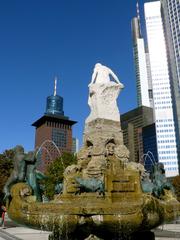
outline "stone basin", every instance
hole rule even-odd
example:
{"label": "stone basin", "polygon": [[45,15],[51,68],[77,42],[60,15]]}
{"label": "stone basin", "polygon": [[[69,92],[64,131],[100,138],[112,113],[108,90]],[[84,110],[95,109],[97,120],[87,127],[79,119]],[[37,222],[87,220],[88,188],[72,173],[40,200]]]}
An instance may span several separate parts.
{"label": "stone basin", "polygon": [[[179,216],[180,210],[180,205],[174,197],[162,200],[163,199],[158,199],[149,194],[142,193],[138,180],[134,192],[131,187],[118,192],[114,190],[110,192],[106,191],[104,195],[99,195],[99,193],[82,193],[81,195],[69,194],[63,194],[55,197],[53,201],[45,203],[36,202],[31,189],[26,183],[16,183],[11,189],[12,200],[11,201],[8,210],[8,214],[10,218],[18,223],[34,228],[53,231],[52,239],[86,239],[91,233],[102,239],[129,239],[132,234],[143,231],[148,231],[156,227],[165,222],[170,221]],[[135,172],[134,174],[138,179],[138,176]]]}

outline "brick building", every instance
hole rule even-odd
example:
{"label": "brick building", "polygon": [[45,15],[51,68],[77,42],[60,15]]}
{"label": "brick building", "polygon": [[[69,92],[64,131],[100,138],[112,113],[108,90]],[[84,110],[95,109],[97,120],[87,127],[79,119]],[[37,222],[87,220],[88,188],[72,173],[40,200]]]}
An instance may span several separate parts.
{"label": "brick building", "polygon": [[55,81],[55,86],[54,95],[48,96],[47,98],[46,111],[44,115],[32,124],[36,129],[35,138],[35,148],[39,148],[38,153],[38,169],[44,172],[47,166],[51,162],[56,158],[60,156],[63,152],[67,152],[72,153],[72,145],[73,141],[72,136],[72,126],[77,122],[71,120],[66,116],[64,116],[63,105],[63,98],[56,94],[56,79]]}

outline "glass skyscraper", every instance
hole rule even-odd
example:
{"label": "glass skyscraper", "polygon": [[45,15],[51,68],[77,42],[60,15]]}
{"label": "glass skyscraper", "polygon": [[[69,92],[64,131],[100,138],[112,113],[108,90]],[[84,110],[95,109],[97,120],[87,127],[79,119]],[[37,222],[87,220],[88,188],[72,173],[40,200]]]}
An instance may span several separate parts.
{"label": "glass skyscraper", "polygon": [[179,169],[180,167],[180,1],[176,0],[161,0],[161,10],[163,21],[166,43],[168,55],[168,60],[170,77],[170,81],[172,93],[173,107],[174,119],[175,123],[176,135],[178,149],[179,163]]}
{"label": "glass skyscraper", "polygon": [[148,76],[148,72],[146,60],[146,56],[144,40],[141,35],[140,22],[139,9],[137,4],[137,17],[132,18],[131,26],[132,30],[133,46],[133,54],[135,67],[136,79],[137,100],[138,107],[143,106],[151,107],[150,106],[152,105],[150,103],[152,102],[149,97],[149,91]]}
{"label": "glass skyscraper", "polygon": [[156,129],[158,160],[164,164],[166,172],[166,176],[170,177],[178,175],[178,161],[176,141],[175,126],[173,111],[171,90],[170,85],[170,78],[168,64],[167,54],[164,35],[161,13],[161,5],[159,0],[154,2],[149,2],[144,4],[147,36],[147,41],[148,45],[150,66],[151,72],[152,85],[154,108],[154,114]]}

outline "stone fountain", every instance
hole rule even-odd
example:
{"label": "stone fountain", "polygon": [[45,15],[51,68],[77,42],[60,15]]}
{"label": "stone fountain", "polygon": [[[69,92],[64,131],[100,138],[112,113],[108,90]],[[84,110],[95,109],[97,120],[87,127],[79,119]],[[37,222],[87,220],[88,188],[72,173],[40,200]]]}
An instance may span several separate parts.
{"label": "stone fountain", "polygon": [[[8,214],[10,218],[19,223],[31,227],[51,231],[53,232],[48,239],[95,239],[95,235],[98,239],[143,239],[144,233],[147,239],[155,239],[150,230],[165,222],[171,221],[180,215],[180,203],[176,200],[171,186],[165,177],[163,165],[159,163],[154,166],[154,171],[150,180],[142,164],[133,162],[129,162],[129,152],[123,142],[123,137],[120,122],[120,116],[117,104],[117,98],[123,86],[119,81],[116,75],[108,68],[98,63],[95,66],[91,82],[89,85],[89,97],[88,101],[91,111],[85,122],[83,142],[83,148],[79,151],[77,165],[72,165],[66,168],[64,172],[64,180],[62,193],[54,196],[54,200],[47,203],[40,202],[33,184],[25,183],[27,176],[12,182],[12,175],[5,188],[5,192],[8,197]],[[36,178],[36,171],[33,176]]]}

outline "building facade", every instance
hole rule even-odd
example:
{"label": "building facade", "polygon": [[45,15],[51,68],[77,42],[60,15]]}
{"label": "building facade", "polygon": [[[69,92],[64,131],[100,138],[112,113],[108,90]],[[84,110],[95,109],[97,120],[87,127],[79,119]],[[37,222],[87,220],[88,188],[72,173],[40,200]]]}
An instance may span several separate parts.
{"label": "building facade", "polygon": [[72,153],[77,153],[79,150],[79,140],[76,138],[71,139],[73,140],[72,145]]}
{"label": "building facade", "polygon": [[158,162],[157,148],[156,139],[156,132],[155,123],[148,125],[142,128],[142,134],[143,150],[144,154],[143,157],[143,161],[142,161],[144,165],[146,170],[149,172],[153,171],[152,170],[152,166],[156,163]]}
{"label": "building facade", "polygon": [[164,30],[166,42],[168,57],[168,64],[169,68],[170,80],[172,96],[173,109],[175,125],[176,133],[176,138],[178,151],[179,165],[179,172],[180,170],[180,1],[174,0],[161,0],[161,10],[163,21]]}
{"label": "building facade", "polygon": [[[133,18],[131,24],[132,33],[133,45],[133,54],[135,70],[136,80],[137,100],[138,107],[143,106],[151,107],[151,101],[149,98],[149,88],[147,67],[146,60],[146,56],[144,40],[141,35],[140,24],[140,18],[138,13],[138,16]],[[137,9],[139,13],[138,6],[137,8]]]}
{"label": "building facade", "polygon": [[64,116],[63,105],[63,98],[57,95],[55,90],[55,94],[48,97],[47,98],[46,111],[44,115],[32,124],[36,129],[35,138],[35,148],[38,149],[38,169],[44,172],[49,164],[56,158],[61,156],[62,152],[67,152],[72,153],[73,140],[72,137],[72,126],[77,122],[71,120],[66,116]]}
{"label": "building facade", "polygon": [[168,66],[167,55],[162,21],[161,12],[161,5],[159,0],[154,2],[149,2],[144,5],[148,47],[151,72],[152,84],[154,107],[154,114],[156,130],[156,135],[157,149],[159,162],[163,163],[165,167],[167,177],[170,177],[178,175],[178,161],[176,141],[175,126],[173,111],[172,98],[170,84],[170,79]]}
{"label": "building facade", "polygon": [[143,147],[142,128],[153,123],[153,109],[149,107],[142,106],[121,115],[121,126],[123,134],[124,144],[126,145],[130,152],[130,161],[141,162],[143,161],[144,150]]}

